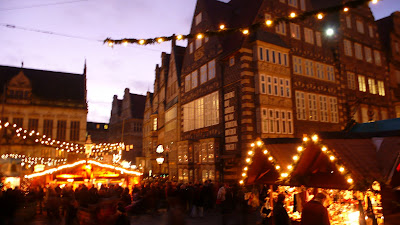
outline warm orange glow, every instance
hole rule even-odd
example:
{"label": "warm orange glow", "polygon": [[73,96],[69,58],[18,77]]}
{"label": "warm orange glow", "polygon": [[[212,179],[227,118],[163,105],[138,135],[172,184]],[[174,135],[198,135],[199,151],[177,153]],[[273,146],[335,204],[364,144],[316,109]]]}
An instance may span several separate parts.
{"label": "warm orange glow", "polygon": [[318,19],[323,19],[324,15],[321,13],[320,12],[317,16]]}
{"label": "warm orange glow", "polygon": [[273,22],[271,21],[273,20],[267,20],[266,23],[267,26],[271,26]]}
{"label": "warm orange glow", "polygon": [[225,25],[221,24],[220,27],[220,28],[222,31],[225,27]]}
{"label": "warm orange glow", "polygon": [[243,30],[242,33],[246,35],[249,34],[249,30],[247,29]]}
{"label": "warm orange glow", "polygon": [[84,177],[81,175],[67,174],[59,174],[61,175],[57,175],[56,178],[68,179],[75,178],[80,178]]}
{"label": "warm orange glow", "polygon": [[346,6],[343,10],[344,12],[348,12],[349,10],[348,6],[347,8]]}
{"label": "warm orange glow", "polygon": [[290,12],[290,17],[293,18],[297,17],[296,16],[296,13],[292,12],[291,14]]}

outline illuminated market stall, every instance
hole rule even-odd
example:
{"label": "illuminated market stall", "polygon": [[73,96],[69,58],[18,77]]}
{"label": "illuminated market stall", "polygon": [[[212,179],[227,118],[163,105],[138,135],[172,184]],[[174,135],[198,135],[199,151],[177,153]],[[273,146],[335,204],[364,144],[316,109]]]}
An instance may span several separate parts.
{"label": "illuminated market stall", "polygon": [[25,176],[25,178],[30,179],[32,183],[53,184],[71,184],[75,187],[81,184],[93,184],[99,186],[102,184],[118,184],[122,186],[126,186],[139,183],[142,173],[135,170],[127,169],[93,160],[82,160],[70,164],[66,164],[39,172],[33,173]]}
{"label": "illuminated market stall", "polygon": [[[263,184],[275,185],[274,191],[278,193],[287,192],[286,206],[289,214],[295,224],[300,221],[301,217],[302,206],[318,192],[324,192],[328,197],[328,209],[331,219],[331,224],[368,224],[374,222],[382,225],[384,220],[380,184],[383,180],[382,170],[377,160],[376,145],[369,139],[327,139],[322,141],[315,135],[310,138],[305,136],[302,141],[294,139],[289,143],[265,143],[259,140],[252,144],[252,148],[247,152],[242,173],[243,180],[239,183],[246,185]],[[271,191],[270,195],[271,199],[273,195]]]}

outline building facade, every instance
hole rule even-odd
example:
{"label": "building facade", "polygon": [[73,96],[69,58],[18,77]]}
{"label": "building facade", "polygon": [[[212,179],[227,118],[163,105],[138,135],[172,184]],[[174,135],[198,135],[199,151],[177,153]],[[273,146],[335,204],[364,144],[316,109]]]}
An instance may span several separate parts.
{"label": "building facade", "polygon": [[390,76],[390,93],[389,93],[393,100],[395,114],[396,118],[400,118],[400,24],[400,12],[396,12],[392,13],[389,17],[383,18],[377,21],[378,28],[379,34],[384,50],[387,61],[386,67]]}
{"label": "building facade", "polygon": [[108,139],[108,143],[119,143],[121,142],[125,144],[125,148],[122,154],[122,159],[129,161],[138,166],[141,164],[143,137],[143,119],[146,97],[146,96],[130,93],[130,91],[127,87],[124,92],[123,100],[114,95],[112,105],[110,120],[109,124]]}
{"label": "building facade", "polygon": [[[84,144],[86,137],[86,122],[87,112],[86,89],[86,64],[83,74],[77,74],[4,66],[0,66],[0,84],[1,106],[1,118],[3,129],[0,129],[0,155],[9,154],[15,154],[20,155],[26,158],[49,158],[53,161],[73,157],[73,154],[68,155],[67,151],[61,150],[38,143],[33,139],[28,137],[24,138],[20,137],[10,128],[4,128],[7,121],[11,124],[29,131],[58,141],[79,144]],[[29,170],[33,169],[30,164],[26,164],[20,168]],[[38,164],[43,163],[39,159]]]}
{"label": "building facade", "polygon": [[[183,182],[204,180],[233,181],[238,180],[243,157],[256,138],[292,138],[319,131],[339,131],[349,129],[355,122],[359,123],[387,119],[395,116],[389,92],[389,74],[385,67],[386,60],[377,31],[377,26],[368,5],[363,5],[358,8],[326,15],[322,20],[312,17],[304,19],[296,19],[251,30],[246,35],[240,32],[206,37],[197,34],[211,30],[218,30],[222,24],[225,28],[246,27],[258,22],[265,24],[266,20],[287,16],[291,13],[297,14],[342,4],[340,0],[325,1],[287,0],[262,1],[254,0],[247,1],[233,0],[227,3],[214,0],[197,0],[190,33],[195,35],[188,39],[188,44],[183,57],[177,107],[179,122],[178,129],[172,130],[178,138],[177,151],[178,180]],[[154,108],[165,100],[159,90],[163,90],[162,67],[156,69],[156,79],[152,105],[153,129],[159,131],[153,134],[153,150],[161,143],[167,143],[164,138],[172,136],[165,133],[166,107]],[[334,35],[329,36],[324,33],[329,28],[334,28]],[[157,136],[158,143],[154,144]]]}

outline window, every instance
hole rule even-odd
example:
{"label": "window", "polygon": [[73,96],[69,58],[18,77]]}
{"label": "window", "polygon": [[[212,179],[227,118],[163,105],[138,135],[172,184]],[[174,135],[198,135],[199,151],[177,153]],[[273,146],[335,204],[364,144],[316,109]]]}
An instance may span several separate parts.
{"label": "window", "polygon": [[202,13],[201,12],[197,14],[195,18],[195,25],[198,25],[202,20]]}
{"label": "window", "polygon": [[283,62],[285,66],[288,66],[288,55],[285,53],[281,54],[283,55]]}
{"label": "window", "polygon": [[267,76],[267,90],[269,95],[272,95],[272,91],[273,93],[272,88],[273,90],[272,85],[272,77],[271,76]]}
{"label": "window", "polygon": [[347,28],[351,29],[352,27],[351,23],[351,19],[350,15],[347,15],[346,18],[346,24]]}
{"label": "window", "polygon": [[287,129],[289,134],[293,134],[293,124],[292,113],[291,111],[287,111],[287,117],[286,115],[287,121]]}
{"label": "window", "polygon": [[23,118],[13,118],[13,124],[16,124],[18,128],[19,127],[23,127]]}
{"label": "window", "polygon": [[272,18],[271,15],[272,14],[265,13],[264,16],[265,16],[265,20],[268,20]]}
{"label": "window", "polygon": [[154,118],[153,121],[153,129],[151,130],[156,131],[157,129],[157,118]]}
{"label": "window", "polygon": [[266,109],[262,109],[261,112],[261,119],[262,133],[268,133],[268,127],[269,123],[268,118],[268,110]]}
{"label": "window", "polygon": [[356,20],[356,24],[357,30],[358,32],[364,34],[364,26],[362,21],[358,20]]}
{"label": "window", "polygon": [[344,40],[344,51],[346,56],[352,56],[352,45],[350,41],[348,40]]}
{"label": "window", "polygon": [[273,78],[273,95],[278,96],[278,78],[274,77]]}
{"label": "window", "polygon": [[290,98],[291,96],[290,81],[289,79],[285,79],[285,93],[287,94],[284,96]]}
{"label": "window", "polygon": [[258,50],[259,55],[258,53],[258,59],[262,61],[264,61],[264,54],[263,56],[264,52],[264,49],[261,47],[259,47],[259,52]]}
{"label": "window", "polygon": [[321,33],[319,32],[315,32],[316,38],[316,42],[317,46],[322,47]]}
{"label": "window", "polygon": [[297,119],[300,120],[306,120],[305,96],[305,94],[304,92],[300,92],[296,91],[296,101]]}
{"label": "window", "polygon": [[53,131],[53,120],[51,120],[45,119],[43,122],[43,135],[46,135],[46,137],[52,137]]}
{"label": "window", "polygon": [[363,60],[362,49],[361,45],[357,43],[354,44],[355,52],[355,57],[360,60]]}
{"label": "window", "polygon": [[350,72],[347,72],[347,82],[348,88],[354,90],[356,89],[355,78],[355,74]]}
{"label": "window", "polygon": [[265,54],[266,52],[265,57],[267,62],[270,62],[270,53],[269,49],[266,49]]}
{"label": "window", "polygon": [[266,94],[266,86],[265,75],[260,75],[260,93],[265,94]]}
{"label": "window", "polygon": [[381,66],[381,59],[380,52],[376,50],[374,50],[374,54],[375,62],[376,65]]}
{"label": "window", "polygon": [[207,148],[208,152],[208,162],[214,162],[214,154],[215,156],[214,149],[214,144],[212,143],[208,143],[208,150]]}
{"label": "window", "polygon": [[328,117],[328,112],[327,97],[325,96],[319,96],[320,110],[320,121],[323,122],[329,122]]}
{"label": "window", "polygon": [[73,141],[79,141],[80,127],[80,121],[71,121],[70,134],[70,140]]}
{"label": "window", "polygon": [[66,138],[66,121],[64,120],[61,120],[57,121],[57,139],[61,141],[64,141]]}
{"label": "window", "polygon": [[276,25],[276,33],[283,35],[286,35],[286,22],[280,22],[280,23]]}
{"label": "window", "polygon": [[372,94],[377,94],[375,80],[372,78],[368,78],[369,93],[370,92]]}
{"label": "window", "polygon": [[38,131],[38,119],[29,119],[28,122],[28,131]]}
{"label": "window", "polygon": [[275,133],[275,128],[274,130],[275,123],[274,110],[270,109],[268,110],[269,114],[268,112],[269,124],[269,133]]}
{"label": "window", "polygon": [[193,53],[193,42],[189,43],[189,52],[190,54]]}
{"label": "window", "polygon": [[280,78],[282,79],[279,79],[279,96],[284,97],[285,97],[285,88],[284,79]]}
{"label": "window", "polygon": [[307,10],[306,9],[306,5],[305,0],[300,0],[300,9],[303,11]]}
{"label": "window", "polygon": [[191,89],[196,88],[198,85],[198,75],[197,70],[196,70],[192,72],[191,77]]}
{"label": "window", "polygon": [[271,53],[272,63],[276,63],[276,52],[273,50],[271,50]]}
{"label": "window", "polygon": [[276,133],[281,133],[281,123],[280,116],[280,112],[279,110],[275,110],[275,127]]}
{"label": "window", "polygon": [[297,5],[297,0],[288,0],[288,5],[292,6],[297,8],[298,4]]}
{"label": "window", "polygon": [[358,75],[359,91],[366,92],[366,88],[365,77],[360,75]]}
{"label": "window", "polygon": [[299,57],[297,57],[293,56],[293,63],[294,73],[298,74],[302,74],[302,59]]}
{"label": "window", "polygon": [[229,59],[229,65],[232,66],[235,64],[235,60],[234,56],[231,56]]}
{"label": "window", "polygon": [[372,25],[370,25],[368,26],[369,30],[369,36],[372,38],[374,38],[374,30]]}
{"label": "window", "polygon": [[292,38],[300,40],[300,26],[298,24],[290,23],[290,30],[291,36]]}
{"label": "window", "polygon": [[335,97],[329,97],[329,104],[330,114],[330,118],[332,123],[337,123],[339,122],[338,113],[337,98]]}
{"label": "window", "polygon": [[202,40],[204,39],[200,38],[196,38],[195,43],[195,48],[196,50],[202,46]]}
{"label": "window", "polygon": [[378,81],[378,94],[381,96],[385,96],[384,82],[382,81]]}
{"label": "window", "polygon": [[215,125],[219,123],[219,103],[218,92],[215,92],[195,100],[184,105],[183,106],[183,128],[184,132],[192,130],[210,126]]}
{"label": "window", "polygon": [[373,59],[372,61],[372,55],[371,48],[365,46],[364,49],[365,59],[367,62],[372,63]]}
{"label": "window", "polygon": [[191,74],[190,74],[186,76],[185,79],[185,92],[188,92],[191,88]]}
{"label": "window", "polygon": [[313,62],[309,60],[305,60],[305,74],[306,76],[310,76],[313,77],[314,75],[314,64]]}
{"label": "window", "polygon": [[316,70],[317,78],[321,79],[325,79],[325,71],[324,73],[325,68],[324,64],[318,63],[316,63]]}
{"label": "window", "polygon": [[207,64],[203,65],[200,69],[200,84],[202,84],[206,82],[207,80]]}
{"label": "window", "polygon": [[308,94],[308,100],[309,116],[309,120],[312,121],[318,121],[317,110],[317,95],[315,94]]}
{"label": "window", "polygon": [[326,68],[327,76],[328,81],[335,81],[334,67],[332,66],[328,66],[327,64]]}
{"label": "window", "polygon": [[312,44],[314,44],[314,35],[313,30],[312,30],[308,28],[304,28],[305,38],[305,42]]}
{"label": "window", "polygon": [[215,60],[213,60],[209,62],[208,65],[208,79],[210,80],[214,78],[215,78],[216,73],[215,66]]}

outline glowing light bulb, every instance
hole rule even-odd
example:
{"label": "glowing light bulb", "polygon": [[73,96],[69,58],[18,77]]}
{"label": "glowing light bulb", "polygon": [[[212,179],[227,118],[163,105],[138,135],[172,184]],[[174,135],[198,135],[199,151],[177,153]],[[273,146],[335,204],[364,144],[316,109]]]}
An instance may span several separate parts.
{"label": "glowing light bulb", "polygon": [[270,161],[274,160],[272,159],[274,158],[270,156],[268,159]]}
{"label": "glowing light bulb", "polygon": [[336,159],[335,158],[334,156],[330,156],[330,160],[332,161]]}
{"label": "glowing light bulb", "polygon": [[266,24],[267,26],[271,26],[273,22],[271,21],[273,20],[266,20]]}
{"label": "glowing light bulb", "polygon": [[244,169],[242,170],[247,171],[248,169],[248,167],[244,167]]}
{"label": "glowing light bulb", "polygon": [[219,28],[222,30],[226,27],[225,26],[224,24],[221,24]]}
{"label": "glowing light bulb", "polygon": [[321,150],[324,152],[328,151],[327,150],[327,147],[324,146],[324,148],[323,146]]}
{"label": "glowing light bulb", "polygon": [[296,161],[299,159],[297,155],[295,155],[294,157],[293,155],[293,160]]}
{"label": "glowing light bulb", "polygon": [[275,167],[278,171],[280,168],[280,166],[278,165]]}
{"label": "glowing light bulb", "polygon": [[198,34],[197,37],[197,39],[202,39],[203,38],[203,34]]}
{"label": "glowing light bulb", "polygon": [[113,47],[114,46],[114,42],[110,41],[108,41],[108,45],[109,47]]}
{"label": "glowing light bulb", "polygon": [[146,42],[142,39],[143,40],[139,40],[139,44],[142,45]]}
{"label": "glowing light bulb", "polygon": [[125,41],[121,44],[124,44],[122,45],[126,47],[128,44],[128,43],[129,42]]}
{"label": "glowing light bulb", "polygon": [[372,2],[371,0],[372,4],[377,4],[379,0],[372,0]]}
{"label": "glowing light bulb", "polygon": [[281,176],[284,177],[288,177],[288,173],[281,173]]}
{"label": "glowing light bulb", "polygon": [[246,173],[242,173],[242,177],[246,177]]}
{"label": "glowing light bulb", "polygon": [[158,38],[157,41],[159,43],[163,42],[163,39],[162,38]]}
{"label": "glowing light bulb", "polygon": [[349,183],[353,183],[353,179],[352,178],[348,178],[347,181]]}
{"label": "glowing light bulb", "polygon": [[331,36],[335,33],[334,29],[330,28],[329,27],[326,31],[326,35]]}
{"label": "glowing light bulb", "polygon": [[248,151],[248,155],[253,155],[253,151]]}
{"label": "glowing light bulb", "polygon": [[287,168],[290,170],[293,168],[292,164],[291,166],[290,164]]}
{"label": "glowing light bulb", "polygon": [[242,33],[246,35],[249,34],[249,30],[247,29],[243,30]]}
{"label": "glowing light bulb", "polygon": [[297,149],[298,153],[299,152],[303,151],[303,147],[301,146],[300,145]]}
{"label": "glowing light bulb", "polygon": [[264,150],[263,153],[266,154],[268,153],[268,150]]}
{"label": "glowing light bulb", "polygon": [[293,18],[297,17],[296,16],[296,13],[292,12],[291,14],[290,12],[290,17]]}
{"label": "glowing light bulb", "polygon": [[245,182],[242,180],[240,180],[239,183],[242,184]]}
{"label": "glowing light bulb", "polygon": [[303,142],[307,142],[308,141],[308,137],[303,137]]}
{"label": "glowing light bulb", "polygon": [[257,141],[257,146],[261,146],[262,145],[262,141]]}
{"label": "glowing light bulb", "polygon": [[253,147],[256,145],[253,143],[252,142],[250,146]]}
{"label": "glowing light bulb", "polygon": [[317,18],[319,19],[323,19],[324,15],[322,13],[318,13],[320,14],[317,14]]}
{"label": "glowing light bulb", "polygon": [[347,8],[346,6],[343,10],[344,12],[348,12],[349,10],[348,6]]}
{"label": "glowing light bulb", "polygon": [[340,172],[344,172],[345,168],[344,170],[344,167],[340,167],[339,170]]}
{"label": "glowing light bulb", "polygon": [[318,135],[313,135],[312,138],[313,141],[316,142],[318,141]]}
{"label": "glowing light bulb", "polygon": [[250,158],[246,158],[246,162],[249,163],[250,163],[251,159]]}
{"label": "glowing light bulb", "polygon": [[182,35],[178,35],[177,38],[177,40],[180,40],[184,37]]}

